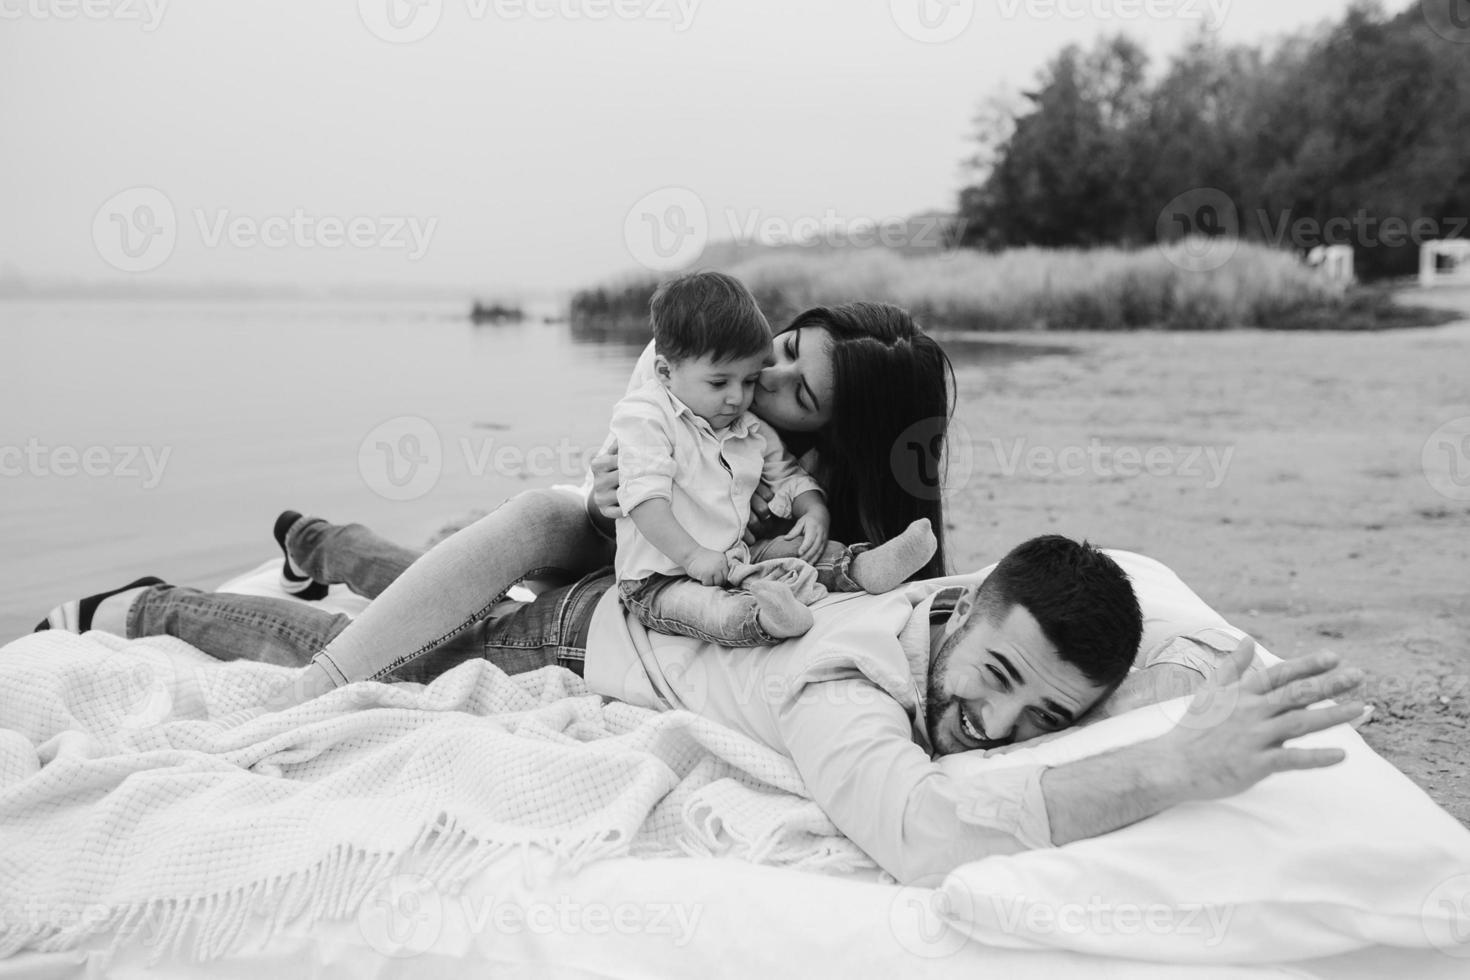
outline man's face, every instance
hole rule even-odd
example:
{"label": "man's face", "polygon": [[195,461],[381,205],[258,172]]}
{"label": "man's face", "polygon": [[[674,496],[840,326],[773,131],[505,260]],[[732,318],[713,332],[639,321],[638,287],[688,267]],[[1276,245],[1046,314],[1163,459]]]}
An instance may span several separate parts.
{"label": "man's face", "polygon": [[[1063,660],[1032,615],[1023,606],[1012,606],[998,622],[993,622],[974,605],[975,589],[968,590],[935,641],[939,652],[931,658],[927,712],[928,733],[937,755],[980,749],[992,749],[1068,727],[1091,708],[1107,691],[1091,682],[1079,669]],[[973,618],[969,631],[961,630]]]}

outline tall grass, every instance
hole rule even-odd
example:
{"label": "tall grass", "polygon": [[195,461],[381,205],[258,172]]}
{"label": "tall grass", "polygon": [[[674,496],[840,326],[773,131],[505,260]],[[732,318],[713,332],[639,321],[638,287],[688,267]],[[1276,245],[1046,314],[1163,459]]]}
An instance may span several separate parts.
{"label": "tall grass", "polygon": [[[781,323],[805,308],[863,299],[892,302],[911,310],[927,327],[945,329],[1024,330],[1112,330],[1127,329],[1216,330],[1234,327],[1291,328],[1309,321],[1318,326],[1345,305],[1344,294],[1286,252],[1243,241],[1220,269],[1191,272],[1190,254],[1198,254],[1199,242],[1184,241],[1165,248],[1064,250],[1026,248],[990,253],[962,249],[910,258],[880,249],[756,256],[724,269],[748,284],[773,322]],[[649,277],[579,292],[573,302],[573,316],[622,315],[641,318],[658,279]]]}

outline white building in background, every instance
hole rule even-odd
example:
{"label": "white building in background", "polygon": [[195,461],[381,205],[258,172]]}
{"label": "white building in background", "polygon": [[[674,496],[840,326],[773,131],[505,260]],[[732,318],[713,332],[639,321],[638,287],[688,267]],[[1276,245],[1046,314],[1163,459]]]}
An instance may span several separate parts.
{"label": "white building in background", "polygon": [[1355,282],[1354,251],[1352,247],[1344,244],[1326,245],[1319,244],[1310,250],[1306,258],[1307,265],[1320,270],[1329,281],[1343,285],[1349,285]]}
{"label": "white building in background", "polygon": [[[1470,239],[1452,239],[1426,242],[1421,246],[1420,263],[1420,284],[1424,287],[1431,287],[1437,284],[1455,284],[1470,285]],[[1442,257],[1448,259],[1449,268],[1444,270],[1439,269],[1439,261]]]}

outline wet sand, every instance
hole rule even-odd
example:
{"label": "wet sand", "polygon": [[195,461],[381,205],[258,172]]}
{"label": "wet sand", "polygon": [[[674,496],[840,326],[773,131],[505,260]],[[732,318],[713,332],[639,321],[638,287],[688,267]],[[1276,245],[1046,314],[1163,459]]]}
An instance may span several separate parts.
{"label": "wet sand", "polygon": [[1426,444],[1441,426],[1470,415],[1470,288],[1402,296],[1404,300],[1465,310],[1468,319],[1440,327],[1379,333],[1215,333],[1051,334],[1025,340],[1055,344],[1066,353],[989,366],[962,365],[949,537],[955,567],[977,568],[1033,534],[1056,532],[1148,554],[1166,563],[1225,616],[1284,659],[1327,649],[1369,672],[1363,695],[1378,708],[1362,736],[1458,819],[1470,824],[1470,753],[1466,749],[1470,702],[1470,442],[1457,460],[1438,442],[1428,455],[1443,487],[1446,474],[1465,478],[1446,493],[1431,485],[1424,462]]}

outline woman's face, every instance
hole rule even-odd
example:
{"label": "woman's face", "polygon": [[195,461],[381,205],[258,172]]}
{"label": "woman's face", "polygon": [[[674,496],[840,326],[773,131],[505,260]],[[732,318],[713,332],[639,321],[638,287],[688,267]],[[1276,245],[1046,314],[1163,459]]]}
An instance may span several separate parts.
{"label": "woman's face", "polygon": [[751,410],[762,419],[780,429],[794,432],[811,432],[822,428],[831,420],[835,388],[832,353],[834,344],[830,334],[820,327],[808,327],[779,334],[774,341],[774,363],[761,371]]}

